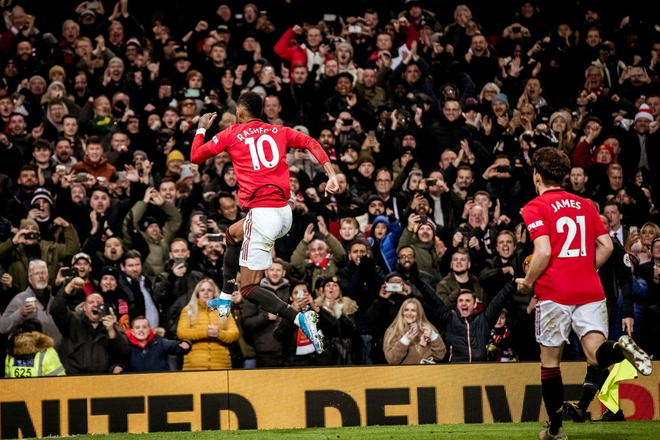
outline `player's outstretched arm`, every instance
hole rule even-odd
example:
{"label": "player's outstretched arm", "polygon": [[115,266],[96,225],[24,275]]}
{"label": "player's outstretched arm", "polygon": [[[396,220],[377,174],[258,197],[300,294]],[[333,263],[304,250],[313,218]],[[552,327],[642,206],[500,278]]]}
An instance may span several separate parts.
{"label": "player's outstretched arm", "polygon": [[206,132],[212,125],[218,113],[207,113],[201,116],[198,123],[198,129],[194,138],[191,150],[191,161],[196,164],[200,164],[210,157],[215,155],[222,151],[222,147],[218,147],[219,142],[215,142],[217,138],[204,144],[204,137]]}

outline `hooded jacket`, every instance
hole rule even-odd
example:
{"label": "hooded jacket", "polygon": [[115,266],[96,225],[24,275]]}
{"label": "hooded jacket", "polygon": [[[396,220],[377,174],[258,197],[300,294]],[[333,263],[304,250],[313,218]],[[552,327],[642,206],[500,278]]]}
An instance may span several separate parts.
{"label": "hooded jacket", "polygon": [[[400,223],[395,219],[391,220],[382,215],[375,218],[371,228],[372,234],[377,224],[382,223],[386,225],[387,229],[387,233],[379,242],[379,248],[382,258],[386,265],[383,270],[388,273],[395,270],[398,258],[397,253],[397,246],[402,233],[402,229]],[[376,240],[372,237],[370,237],[369,242],[373,248]]]}
{"label": "hooded jacket", "polygon": [[415,261],[420,270],[431,274],[435,280],[440,280],[442,277],[440,270],[441,259],[435,251],[433,240],[426,243],[419,240],[418,236],[407,228],[405,228],[399,242],[399,249],[405,246],[411,246],[415,251]]}
{"label": "hooded jacket", "polygon": [[12,336],[13,340],[13,348],[11,343],[5,363],[5,378],[33,377],[50,376],[66,376],[65,370],[54,347],[53,339],[37,331],[21,333]]}

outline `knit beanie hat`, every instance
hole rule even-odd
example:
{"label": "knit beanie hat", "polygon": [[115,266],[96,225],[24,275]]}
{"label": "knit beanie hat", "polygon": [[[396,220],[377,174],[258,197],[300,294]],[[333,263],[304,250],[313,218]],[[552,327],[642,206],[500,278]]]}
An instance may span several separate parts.
{"label": "knit beanie hat", "polygon": [[635,116],[634,121],[636,121],[641,118],[647,119],[648,120],[652,122],[654,121],[654,118],[651,112],[651,111],[650,107],[646,104],[642,104],[639,109],[637,114]]}
{"label": "knit beanie hat", "polygon": [[175,160],[181,160],[182,162],[186,159],[185,158],[182,152],[178,150],[172,150],[167,156],[166,162],[166,166],[168,165],[170,161]]}
{"label": "knit beanie hat", "polygon": [[493,103],[499,101],[503,102],[507,107],[510,107],[509,102],[507,95],[506,95],[502,93],[499,93],[495,95],[495,96],[492,100]]}
{"label": "knit beanie hat", "polygon": [[28,226],[32,226],[39,230],[39,226],[37,222],[34,219],[30,218],[26,218],[21,220],[19,227],[19,229],[26,229]]}

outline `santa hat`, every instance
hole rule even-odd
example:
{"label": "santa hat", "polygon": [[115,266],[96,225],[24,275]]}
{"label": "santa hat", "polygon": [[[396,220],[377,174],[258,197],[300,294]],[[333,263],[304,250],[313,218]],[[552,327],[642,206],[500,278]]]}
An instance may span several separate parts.
{"label": "santa hat", "polygon": [[651,112],[650,107],[646,104],[642,104],[639,109],[637,114],[635,116],[634,120],[637,121],[638,119],[643,118],[647,119],[652,122],[654,121],[654,118]]}

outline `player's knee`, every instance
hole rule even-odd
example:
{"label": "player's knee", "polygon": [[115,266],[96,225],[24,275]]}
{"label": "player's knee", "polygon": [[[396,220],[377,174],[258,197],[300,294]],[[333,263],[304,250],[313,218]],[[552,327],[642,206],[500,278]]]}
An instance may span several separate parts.
{"label": "player's knee", "polygon": [[244,298],[248,298],[251,293],[257,288],[259,287],[259,284],[249,284],[241,287],[240,293]]}

